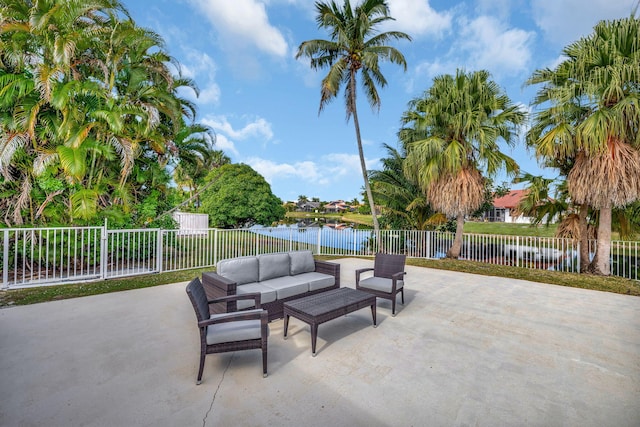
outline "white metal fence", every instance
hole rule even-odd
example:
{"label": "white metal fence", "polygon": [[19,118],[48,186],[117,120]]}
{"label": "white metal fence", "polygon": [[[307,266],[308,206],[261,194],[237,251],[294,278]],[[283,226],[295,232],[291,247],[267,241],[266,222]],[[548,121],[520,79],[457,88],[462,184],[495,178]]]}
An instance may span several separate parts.
{"label": "white metal fence", "polygon": [[[370,256],[381,250],[391,253],[402,253],[410,257],[435,259],[444,257],[454,238],[452,233],[410,230],[383,230],[377,235],[371,230],[284,227],[225,230],[217,229],[198,229],[197,233],[187,233],[183,230],[142,229],[110,230],[105,227],[97,227],[1,229],[3,248],[0,258],[1,278],[0,289],[8,289],[105,279],[152,273],[211,267],[221,259],[265,253],[307,249],[322,255],[357,256]],[[579,246],[570,239],[474,234],[464,234],[460,259],[495,264],[578,273],[579,265]],[[613,275],[638,280],[640,242],[612,241],[611,271]]]}

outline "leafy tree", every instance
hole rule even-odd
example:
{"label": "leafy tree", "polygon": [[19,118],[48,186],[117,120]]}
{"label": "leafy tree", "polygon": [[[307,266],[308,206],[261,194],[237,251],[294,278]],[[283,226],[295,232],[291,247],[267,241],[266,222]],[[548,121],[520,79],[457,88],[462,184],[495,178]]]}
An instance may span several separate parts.
{"label": "leafy tree", "polygon": [[456,234],[452,245],[447,252],[448,258],[458,258],[461,250],[464,218],[478,209],[483,204],[485,184],[482,173],[491,177],[504,167],[508,174],[515,174],[518,169],[516,162],[500,151],[498,143],[501,139],[512,146],[515,141],[515,132],[526,118],[526,114],[505,95],[497,84],[491,80],[488,71],[479,71],[468,73],[458,70],[455,75],[442,75],[434,78],[432,87],[425,92],[423,96],[412,100],[402,118],[403,127],[398,135],[407,148],[407,158],[405,162],[405,170],[409,176],[416,176],[416,181],[425,192],[430,205],[436,210],[456,219]]}
{"label": "leafy tree", "polygon": [[284,218],[285,212],[282,201],[273,194],[269,185],[264,178],[249,166],[244,164],[227,164],[210,172],[205,181],[212,184],[202,193],[202,203],[201,212],[209,214],[210,226],[224,228],[234,228],[250,226],[256,224],[269,225]]}
{"label": "leafy tree", "polygon": [[567,176],[568,192],[574,202],[583,205],[580,214],[586,216],[587,206],[598,211],[597,251],[589,270],[597,274],[610,275],[610,251],[612,212],[615,208],[622,208],[640,199],[640,136],[638,132],[640,125],[640,109],[638,105],[640,70],[639,49],[640,21],[632,16],[624,19],[598,22],[591,35],[582,38],[566,47],[563,52],[566,59],[554,69],[539,70],[529,79],[528,84],[542,84],[541,99],[548,98],[548,102],[544,104],[546,111],[566,111],[578,106],[582,109],[581,114],[569,123],[574,126],[563,132],[548,133],[545,138],[538,138],[533,141],[544,153],[551,148],[560,150],[555,157],[561,160],[569,159],[572,163]]}
{"label": "leafy tree", "polygon": [[379,110],[381,102],[376,86],[384,87],[387,82],[379,67],[380,60],[400,65],[406,70],[406,61],[401,52],[385,44],[392,40],[412,40],[407,34],[398,31],[378,32],[379,25],[394,19],[389,14],[389,8],[385,0],[364,0],[353,9],[350,0],[346,0],[341,8],[335,1],[315,3],[317,15],[316,21],[320,29],[326,29],[330,34],[330,40],[315,39],[303,42],[299,47],[295,58],[306,57],[311,59],[310,65],[314,69],[330,69],[322,81],[320,105],[320,113],[326,104],[337,96],[343,85],[345,89],[346,120],[353,118],[358,150],[367,199],[372,213],[374,229],[379,231],[379,225],[374,206],[374,201],[367,174],[356,105],[357,75],[361,74],[364,93],[373,109]]}

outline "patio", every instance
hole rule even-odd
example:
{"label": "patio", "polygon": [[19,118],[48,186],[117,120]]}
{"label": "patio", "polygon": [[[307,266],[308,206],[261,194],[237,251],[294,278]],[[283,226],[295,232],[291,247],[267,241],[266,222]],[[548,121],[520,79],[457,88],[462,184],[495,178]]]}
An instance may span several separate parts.
{"label": "patio", "polygon": [[[207,356],[202,386],[195,386],[199,344],[194,312],[185,292],[185,283],[0,310],[0,425],[103,426],[281,425],[388,426],[536,425],[545,426],[639,426],[640,418],[640,298],[515,280],[407,266],[405,305],[399,305],[397,317],[391,318],[390,301],[378,300],[378,328],[371,327],[371,313],[367,308],[319,326],[317,357],[311,358],[309,327],[293,318],[289,325],[289,339],[283,340],[283,320],[270,323],[268,378],[262,379],[260,350]],[[340,260],[343,286],[354,287],[355,269],[373,265],[373,261],[348,258]]]}

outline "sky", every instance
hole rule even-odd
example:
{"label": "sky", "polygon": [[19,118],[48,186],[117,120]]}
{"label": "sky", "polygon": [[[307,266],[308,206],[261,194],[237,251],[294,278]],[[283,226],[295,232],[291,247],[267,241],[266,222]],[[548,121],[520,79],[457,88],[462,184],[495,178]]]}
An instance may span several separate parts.
{"label": "sky", "polygon": [[[302,195],[322,201],[362,199],[363,180],[360,167],[353,121],[347,122],[342,93],[319,113],[320,83],[327,70],[313,71],[307,59],[294,59],[300,43],[313,39],[329,39],[327,31],[317,29],[313,0],[123,0],[125,5],[138,25],[154,30],[164,39],[168,53],[180,64],[182,74],[194,80],[199,90],[199,97],[192,92],[183,94],[194,101],[198,109],[197,121],[212,128],[216,135],[216,148],[222,150],[236,163],[247,163],[269,182],[273,193],[284,201],[295,201]],[[430,86],[435,75],[454,74],[459,67],[469,72],[485,68],[513,101],[528,111],[537,88],[522,85],[536,69],[553,67],[561,61],[563,47],[590,34],[598,20],[628,17],[637,0],[387,0],[394,21],[380,29],[406,32],[413,40],[391,43],[406,57],[407,69],[391,64],[382,64],[382,71],[389,83],[379,91],[382,104],[379,111],[373,111],[362,95],[357,105],[367,169],[381,169],[380,159],[389,156],[384,144],[397,148],[400,119],[410,100],[421,96]],[[541,169],[523,141],[525,127],[513,148],[502,144],[502,150],[517,161],[522,171],[554,178],[554,171]],[[502,174],[494,177],[497,184],[509,179]]]}

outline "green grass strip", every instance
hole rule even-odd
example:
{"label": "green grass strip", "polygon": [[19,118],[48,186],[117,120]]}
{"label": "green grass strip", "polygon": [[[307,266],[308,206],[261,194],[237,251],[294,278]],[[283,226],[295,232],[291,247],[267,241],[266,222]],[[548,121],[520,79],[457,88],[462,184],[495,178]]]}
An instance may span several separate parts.
{"label": "green grass strip", "polygon": [[[439,269],[491,276],[511,278],[549,284],[609,292],[636,296],[640,296],[640,282],[611,276],[605,277],[586,274],[565,273],[553,271],[528,269],[519,267],[492,265],[478,262],[443,259],[439,260],[408,258],[406,264],[415,266]],[[24,305],[135,289],[188,281],[195,277],[201,276],[202,272],[211,271],[211,267],[198,269],[107,280],[75,284],[46,286],[4,291],[0,291],[0,308],[19,305]],[[319,256],[318,259],[335,259],[344,258],[343,256]]]}

